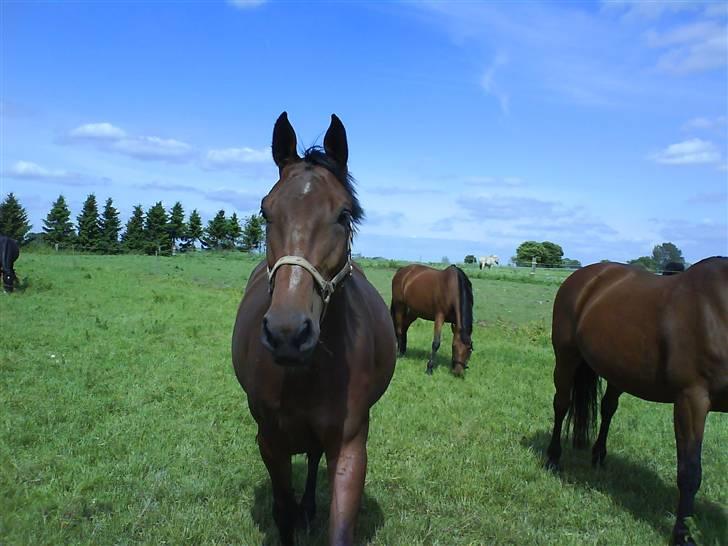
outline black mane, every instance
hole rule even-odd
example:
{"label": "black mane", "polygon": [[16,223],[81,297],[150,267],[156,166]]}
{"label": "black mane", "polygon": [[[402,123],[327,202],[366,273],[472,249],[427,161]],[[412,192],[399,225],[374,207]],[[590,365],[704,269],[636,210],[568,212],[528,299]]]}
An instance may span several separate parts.
{"label": "black mane", "polygon": [[364,212],[357,198],[355,186],[355,180],[348,170],[346,165],[341,165],[330,156],[326,154],[323,148],[319,146],[311,146],[303,152],[303,161],[311,165],[322,167],[334,175],[350,195],[352,203],[351,217],[352,221],[352,227],[356,227],[364,217]]}

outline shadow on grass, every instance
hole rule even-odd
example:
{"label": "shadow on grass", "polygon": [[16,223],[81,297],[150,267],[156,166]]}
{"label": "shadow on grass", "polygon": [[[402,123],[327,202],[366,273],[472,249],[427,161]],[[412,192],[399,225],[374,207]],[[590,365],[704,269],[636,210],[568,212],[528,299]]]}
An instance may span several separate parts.
{"label": "shadow on grass", "polygon": [[[299,546],[324,546],[328,544],[328,531],[330,498],[326,465],[322,462],[318,472],[318,484],[316,494],[316,516],[310,530],[297,530],[294,543]],[[253,503],[251,514],[253,520],[265,536],[264,545],[276,545],[280,543],[278,531],[272,516],[272,490],[269,479],[265,480],[255,487]],[[376,499],[368,495],[365,487],[363,495],[356,528],[354,534],[355,544],[367,544],[373,540],[377,530],[384,524],[384,515]],[[300,501],[307,470],[305,460],[293,461],[293,480],[296,498]]]}
{"label": "shadow on grass", "polygon": [[[564,482],[598,490],[610,496],[615,503],[631,513],[634,518],[645,522],[669,539],[674,521],[666,516],[668,512],[674,514],[677,505],[678,491],[676,483],[665,483],[654,471],[639,463],[617,454],[607,453],[606,467],[594,469],[591,465],[591,450],[574,450],[566,440],[562,440],[563,453],[561,459],[562,470],[556,475]],[[695,504],[695,519],[699,528],[698,543],[705,545],[724,544],[728,533],[728,512],[720,505],[701,497],[699,490]],[[541,455],[544,464],[546,460],[546,452],[551,436],[548,432],[539,432],[522,439],[521,445]],[[703,474],[703,480],[712,478]]]}
{"label": "shadow on grass", "polygon": [[[413,360],[420,364],[424,373],[431,354],[431,350],[415,347],[408,347],[405,356],[398,356],[398,360],[408,359]],[[441,346],[436,354],[433,369],[437,369],[441,366],[449,370],[451,367],[451,353],[449,345],[444,352]]]}

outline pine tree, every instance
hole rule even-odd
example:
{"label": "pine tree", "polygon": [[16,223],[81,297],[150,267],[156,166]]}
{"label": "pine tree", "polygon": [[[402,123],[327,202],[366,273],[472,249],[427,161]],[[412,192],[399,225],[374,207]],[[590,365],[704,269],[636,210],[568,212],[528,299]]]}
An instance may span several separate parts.
{"label": "pine tree", "polygon": [[204,234],[203,244],[209,248],[220,249],[226,240],[228,231],[228,223],[226,219],[224,210],[219,210],[213,220],[210,220]]}
{"label": "pine tree", "polygon": [[59,248],[67,248],[71,246],[75,238],[75,231],[72,223],[70,219],[71,214],[63,195],[59,195],[58,199],[54,202],[51,209],[46,217],[43,221],[44,225],[43,229],[45,242],[53,246],[58,245]]}
{"label": "pine tree", "polygon": [[203,235],[202,221],[199,212],[194,208],[190,215],[186,228],[184,239],[182,246],[182,251],[186,251],[194,247],[195,242],[200,241]]}
{"label": "pine tree", "polygon": [[28,221],[27,212],[22,206],[12,192],[7,195],[5,200],[0,205],[0,234],[5,235],[15,240],[20,244],[24,244],[27,238],[27,234],[31,227]]}
{"label": "pine tree", "polygon": [[83,205],[81,214],[77,217],[78,233],[77,242],[81,250],[89,252],[97,252],[100,247],[100,232],[98,208],[96,198],[94,194],[90,194],[86,199]]}
{"label": "pine tree", "polygon": [[186,233],[186,225],[184,221],[184,209],[179,201],[174,204],[170,212],[169,220],[167,226],[167,230],[173,247],[176,247],[178,240],[184,240]]}
{"label": "pine tree", "polygon": [[226,246],[233,249],[237,247],[242,233],[242,229],[237,215],[234,211],[232,215],[228,220],[227,239],[227,244]]}
{"label": "pine tree", "polygon": [[252,215],[246,220],[242,235],[242,245],[244,250],[251,252],[259,250],[264,242],[264,229],[263,231],[264,222],[261,215],[256,214]]}
{"label": "pine tree", "polygon": [[115,254],[120,251],[119,234],[121,227],[118,210],[113,205],[112,198],[107,198],[100,222],[100,251],[106,254]]}
{"label": "pine tree", "polygon": [[125,231],[121,238],[123,248],[128,252],[136,253],[145,251],[144,216],[144,212],[141,205],[135,205],[132,214],[126,225]]}
{"label": "pine tree", "polygon": [[171,241],[167,227],[168,220],[166,212],[161,202],[158,202],[147,211],[144,227],[145,250],[147,254],[153,254],[157,253],[164,254],[169,254],[171,251]]}

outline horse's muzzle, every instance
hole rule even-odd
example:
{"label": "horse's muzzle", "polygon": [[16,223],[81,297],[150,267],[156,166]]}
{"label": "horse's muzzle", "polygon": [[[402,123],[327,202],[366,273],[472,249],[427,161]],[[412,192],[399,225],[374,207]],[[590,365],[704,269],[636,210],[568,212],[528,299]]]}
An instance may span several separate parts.
{"label": "horse's muzzle", "polygon": [[275,315],[267,313],[262,322],[262,343],[271,352],[276,363],[283,366],[298,366],[306,364],[313,352],[318,342],[319,336],[319,327],[308,316],[300,315],[281,320]]}

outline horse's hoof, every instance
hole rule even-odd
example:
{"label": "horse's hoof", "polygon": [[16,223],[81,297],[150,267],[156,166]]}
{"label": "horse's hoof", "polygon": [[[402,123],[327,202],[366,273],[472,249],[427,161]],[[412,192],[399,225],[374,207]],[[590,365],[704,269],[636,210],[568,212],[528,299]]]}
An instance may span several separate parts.
{"label": "horse's hoof", "polygon": [[561,471],[561,469],[560,464],[556,461],[549,459],[545,464],[545,468],[550,472],[557,473]]}
{"label": "horse's hoof", "polygon": [[433,369],[429,367],[427,369],[426,367],[426,372],[424,372],[428,375],[432,375],[433,373]]}

